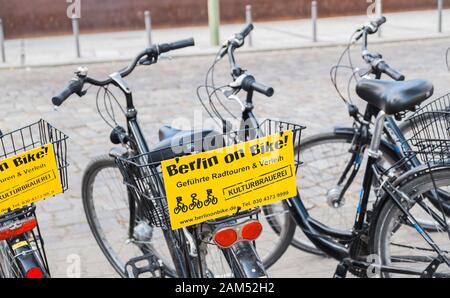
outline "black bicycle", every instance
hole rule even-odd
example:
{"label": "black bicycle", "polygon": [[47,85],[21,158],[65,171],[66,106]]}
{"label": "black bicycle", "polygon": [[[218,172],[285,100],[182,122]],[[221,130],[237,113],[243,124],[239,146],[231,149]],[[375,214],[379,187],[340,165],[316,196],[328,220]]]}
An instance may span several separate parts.
{"label": "black bicycle", "polygon": [[[400,147],[387,146],[388,142],[382,141],[383,131],[388,136],[396,135],[386,129],[386,120],[393,116],[400,120],[408,110],[414,110],[433,93],[433,85],[426,81],[391,81],[364,79],[357,83],[356,92],[368,105],[358,126],[359,134],[352,134],[368,138],[361,147],[350,147],[353,158],[345,170],[342,181],[348,177],[352,181],[362,162],[363,153],[367,150],[368,156],[353,229],[349,230],[340,230],[324,224],[312,217],[299,197],[288,201],[295,221],[314,245],[330,256],[340,261],[335,277],[344,277],[348,270],[358,276],[372,276],[380,275],[386,277],[403,274],[427,277],[448,277],[449,262],[448,257],[448,228],[447,221],[448,211],[446,207],[448,194],[443,190],[446,183],[438,178],[445,167],[445,148],[438,145],[443,141],[433,124],[442,123],[435,115],[445,113],[440,110],[432,112],[435,116],[430,117],[431,106],[426,106],[407,120],[412,128],[412,135],[408,141],[402,142]],[[379,57],[370,54],[367,50],[367,36],[375,32],[386,19],[382,18],[359,30],[359,38],[363,38],[363,52],[378,78],[382,72],[396,79],[403,79]],[[386,164],[381,157],[383,148],[393,149],[388,156],[393,158],[393,164]],[[376,197],[370,210],[369,205],[372,187]],[[373,117],[375,120],[373,134],[369,131]],[[355,138],[350,144],[359,144]],[[433,103],[442,103],[442,98]],[[394,139],[391,144],[395,144],[398,139]],[[401,176],[396,178],[399,172]]]}
{"label": "black bicycle", "polygon": [[[351,101],[350,84],[353,80],[357,81],[361,78],[379,80],[386,69],[390,78],[399,81],[404,80],[404,75],[388,66],[380,54],[367,51],[367,37],[363,41],[361,55],[368,68],[360,70],[355,67],[349,53],[350,47],[362,37],[362,31],[369,35],[375,33],[386,20],[383,18],[376,22],[369,23],[354,33],[349,44],[340,57],[337,65],[333,67],[330,73],[333,84],[348,108],[349,116],[353,118],[353,127],[335,127],[332,132],[319,134],[303,139],[301,145],[301,159],[303,163],[298,179],[303,186],[299,191],[305,205],[313,218],[340,231],[350,231],[353,227],[353,215],[357,208],[360,195],[360,187],[365,173],[364,154],[365,150],[370,144],[372,132],[362,125],[365,121],[357,106]],[[412,136],[412,126],[409,121],[397,122],[401,117],[387,116],[385,121],[384,136],[381,141],[380,149],[382,153],[382,161],[385,167],[391,166],[404,158],[408,151],[406,140]],[[292,245],[304,251],[316,254],[324,254],[313,245],[299,228],[293,238]],[[347,84],[347,98],[339,89],[337,81],[337,73],[340,68],[347,69],[351,72],[351,77]],[[422,164],[417,158],[413,157],[412,162],[399,169],[396,175]],[[431,229],[430,224],[418,217],[418,220],[422,225]],[[348,54],[349,65],[342,65],[341,61]],[[376,194],[372,193],[370,200],[371,204],[376,201]],[[371,128],[373,123],[369,123]]]}
{"label": "black bicycle", "polygon": [[[301,137],[301,132],[304,127],[300,125],[274,120],[258,121],[253,112],[255,105],[253,98],[255,92],[271,98],[274,94],[274,89],[256,81],[254,76],[244,69],[236,62],[235,51],[245,45],[245,38],[254,28],[253,24],[249,24],[239,33],[235,34],[224,42],[206,76],[204,84],[198,87],[198,99],[210,118],[216,120],[217,127],[225,132],[236,129],[243,134],[238,141],[246,141],[269,134],[275,133],[278,129],[294,131],[294,147],[299,145]],[[257,251],[263,262],[265,268],[268,269],[277,262],[289,247],[296,228],[295,224],[290,218],[289,211],[286,205],[281,201],[276,203],[262,206],[257,218],[264,224],[265,231],[256,242]],[[230,83],[218,84],[215,74],[219,62],[226,56],[228,57],[229,72],[233,81]],[[226,104],[226,101],[238,104],[239,112],[234,111],[231,106]],[[240,99],[238,95],[240,91],[246,91],[245,100]],[[278,127],[267,129],[267,124],[277,123]],[[295,159],[298,168],[300,156],[298,149]],[[201,89],[205,91],[206,95],[202,96]]]}
{"label": "black bicycle", "polygon": [[[161,161],[185,155],[218,148],[227,144],[239,142],[236,136],[240,132],[230,132],[218,133],[210,129],[182,131],[166,126],[159,130],[160,143],[150,150],[137,120],[137,110],[133,104],[132,92],[124,80],[138,65],[150,65],[156,63],[161,53],[194,45],[194,40],[190,39],[170,44],[156,45],[140,53],[127,68],[111,75],[109,79],[100,81],[87,77],[87,68],[80,68],[73,79],[60,95],[53,98],[53,103],[58,107],[72,94],[85,95],[83,87],[86,83],[100,87],[97,97],[97,104],[101,116],[112,127],[111,142],[122,146],[114,148],[109,155],[99,157],[93,160],[85,171],[82,190],[83,202],[87,219],[94,237],[110,263],[122,277],[154,276],[161,277],[260,277],[267,276],[264,267],[257,254],[253,243],[261,233],[261,225],[255,217],[258,210],[238,211],[235,215],[176,230],[171,229],[167,203],[161,169]],[[111,85],[118,87],[126,97],[126,107],[121,109],[126,119],[126,129],[116,123],[113,106],[120,104],[109,89]],[[280,131],[281,124],[267,122],[264,126],[274,132]],[[189,208],[190,202],[179,200],[180,212]],[[260,86],[253,81],[246,80],[248,91]],[[231,234],[237,235],[234,239],[219,236]],[[253,232],[247,235],[240,235],[244,229]],[[211,205],[217,201],[211,196]],[[103,101],[104,111],[99,107]]]}

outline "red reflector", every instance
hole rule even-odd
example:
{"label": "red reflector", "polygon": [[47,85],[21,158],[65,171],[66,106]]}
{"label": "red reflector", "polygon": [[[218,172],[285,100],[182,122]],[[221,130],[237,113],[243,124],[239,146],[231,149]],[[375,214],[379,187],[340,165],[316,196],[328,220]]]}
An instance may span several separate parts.
{"label": "red reflector", "polygon": [[230,247],[236,243],[238,239],[238,237],[237,233],[234,229],[230,228],[223,228],[225,229],[218,230],[215,234],[213,238],[216,244],[221,247],[226,248]]}
{"label": "red reflector", "polygon": [[260,222],[258,221],[251,221],[243,225],[241,230],[241,234],[242,238],[249,241],[253,241],[257,239],[261,234],[263,228]]}
{"label": "red reflector", "polygon": [[26,278],[43,278],[43,273],[40,268],[35,267],[30,269],[29,269],[26,274]]}
{"label": "red reflector", "polygon": [[29,218],[31,219],[27,219],[20,221],[14,222],[13,225],[5,226],[7,227],[0,228],[0,240],[5,240],[25,233],[33,229],[37,226],[37,220],[34,218]]}

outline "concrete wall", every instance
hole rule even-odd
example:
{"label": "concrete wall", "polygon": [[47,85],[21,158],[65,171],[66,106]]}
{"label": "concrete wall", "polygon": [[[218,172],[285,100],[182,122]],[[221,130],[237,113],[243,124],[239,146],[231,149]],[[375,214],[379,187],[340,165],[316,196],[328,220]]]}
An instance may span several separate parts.
{"label": "concrete wall", "polygon": [[[146,9],[151,10],[154,27],[197,25],[207,24],[207,0],[81,0],[81,28],[82,32],[143,29],[143,14]],[[0,0],[0,17],[3,21],[7,38],[56,34],[63,34],[71,32],[71,24],[66,14],[68,3],[64,0]],[[254,17],[255,21],[301,18],[307,18],[310,14],[310,0],[220,0],[222,22],[242,22],[244,18],[244,6],[251,3],[254,8]],[[319,13],[321,17],[345,15],[365,14],[370,4],[365,0],[318,0],[319,6]],[[398,11],[428,9],[436,8],[436,0],[383,0],[384,11]],[[449,7],[449,1],[445,1]]]}

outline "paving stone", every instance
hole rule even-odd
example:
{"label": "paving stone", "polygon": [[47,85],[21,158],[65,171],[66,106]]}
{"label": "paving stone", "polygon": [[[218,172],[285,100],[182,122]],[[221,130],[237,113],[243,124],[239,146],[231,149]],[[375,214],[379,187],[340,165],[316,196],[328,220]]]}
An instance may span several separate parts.
{"label": "paving stone", "polygon": [[[95,88],[89,89],[89,94],[81,100],[74,97],[56,111],[51,107],[50,98],[64,86],[73,74],[73,65],[54,68],[32,68],[28,71],[18,70],[0,70],[0,128],[7,130],[44,118],[69,135],[70,171],[70,190],[62,196],[49,199],[39,204],[38,212],[52,272],[55,277],[66,277],[68,255],[77,254],[82,257],[82,277],[117,276],[109,266],[89,231],[81,203],[81,176],[91,157],[108,153],[113,145],[109,143],[110,128],[104,124],[96,113],[95,100]],[[329,80],[329,68],[335,64],[342,48],[331,48],[295,50],[277,52],[237,53],[238,62],[245,68],[250,70],[260,82],[275,86],[275,97],[268,99],[258,95],[255,98],[255,115],[262,117],[277,117],[308,125],[304,135],[309,136],[321,131],[327,131],[334,125],[351,125],[345,106],[339,98]],[[161,60],[159,64],[140,68],[127,80],[138,96],[136,102],[141,122],[150,144],[157,144],[157,130],[161,125],[184,119],[191,122],[195,111],[202,111],[195,92],[196,87],[203,84],[205,74],[212,60],[211,56],[205,57],[181,58],[170,61]],[[448,93],[450,76],[446,69],[444,55],[448,45],[448,40],[428,41],[405,42],[398,44],[378,44],[372,49],[383,54],[389,64],[399,69],[410,78],[427,78],[434,82],[437,95]],[[273,277],[330,277],[335,269],[336,261],[306,254],[291,247],[286,254],[269,272]],[[88,65],[92,75],[102,79],[109,73],[122,67],[124,63]],[[218,68],[217,84],[230,82],[228,66],[225,61]],[[361,66],[358,47],[353,53],[355,64]],[[239,107],[227,101],[226,105],[238,112]],[[355,102],[362,106],[361,101],[355,98]]]}

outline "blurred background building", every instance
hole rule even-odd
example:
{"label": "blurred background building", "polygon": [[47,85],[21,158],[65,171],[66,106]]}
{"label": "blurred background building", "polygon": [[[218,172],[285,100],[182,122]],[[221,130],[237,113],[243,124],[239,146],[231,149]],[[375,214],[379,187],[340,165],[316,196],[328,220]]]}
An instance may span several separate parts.
{"label": "blurred background building", "polygon": [[[85,33],[142,29],[142,21],[145,10],[151,10],[153,27],[171,27],[204,25],[208,23],[207,0],[81,0],[81,15],[80,30]],[[6,38],[15,38],[66,34],[72,31],[71,22],[66,13],[67,8],[70,4],[63,0],[0,0],[0,18],[3,22]],[[311,0],[220,0],[220,14],[222,23],[242,22],[245,17],[242,7],[247,4],[252,4],[254,21],[284,20],[310,17]],[[318,5],[320,17],[353,15],[360,15],[365,14],[372,0],[319,0]],[[383,12],[391,12],[430,9],[436,9],[436,0],[383,0]],[[450,1],[445,2],[446,7],[450,7]]]}

